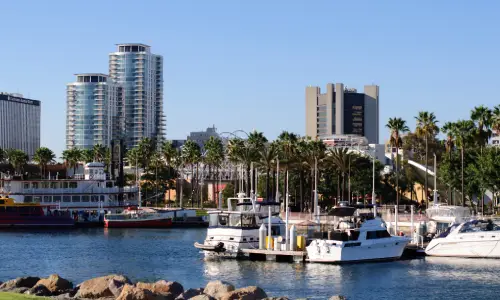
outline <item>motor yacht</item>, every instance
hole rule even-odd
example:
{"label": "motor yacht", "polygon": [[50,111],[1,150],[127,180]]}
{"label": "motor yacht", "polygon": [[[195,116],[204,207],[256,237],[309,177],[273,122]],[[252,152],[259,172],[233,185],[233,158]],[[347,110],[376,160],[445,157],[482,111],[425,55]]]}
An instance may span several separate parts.
{"label": "motor yacht", "polygon": [[410,242],[410,238],[402,236],[391,236],[387,229],[385,222],[379,217],[375,217],[373,213],[355,215],[356,208],[343,206],[339,206],[334,208],[329,214],[338,217],[338,221],[334,221],[334,230],[328,233],[327,239],[315,239],[306,248],[309,262],[324,263],[346,263],[370,261],[396,260],[400,258],[406,246]]}
{"label": "motor yacht", "polygon": [[[269,217],[271,222],[271,234],[274,236],[285,233],[285,223],[279,216],[280,204],[277,202],[257,201],[253,198],[238,197],[238,198],[228,198],[228,210],[217,210],[208,212],[209,218],[209,225],[206,238],[203,244],[199,243],[195,243],[195,247],[203,251],[206,259],[227,258],[237,258],[243,256],[242,249],[259,249],[259,228],[263,223],[268,229]],[[237,200],[236,208],[233,211],[231,202]]]}
{"label": "motor yacht", "polygon": [[500,258],[500,226],[495,223],[491,220],[473,220],[470,221],[452,225],[445,231],[431,241],[425,249],[425,253],[430,256],[472,257],[481,258]]}

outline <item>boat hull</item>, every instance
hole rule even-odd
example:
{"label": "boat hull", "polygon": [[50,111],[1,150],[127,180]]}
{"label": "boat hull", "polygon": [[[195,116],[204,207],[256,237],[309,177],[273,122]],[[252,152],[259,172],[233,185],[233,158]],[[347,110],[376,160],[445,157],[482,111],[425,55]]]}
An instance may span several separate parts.
{"label": "boat hull", "polygon": [[11,216],[13,217],[6,216],[2,216],[0,219],[0,228],[25,227],[74,227],[74,220],[69,217],[47,216]]}
{"label": "boat hull", "polygon": [[459,240],[453,239],[440,238],[432,240],[426,248],[425,253],[430,256],[454,257],[477,258],[493,258],[500,259],[500,237],[498,232],[496,235],[487,236],[486,234],[481,237],[475,236],[468,237],[463,237]]}
{"label": "boat hull", "polygon": [[172,227],[172,219],[156,219],[154,220],[105,220],[104,225],[107,228],[165,228]]}
{"label": "boat hull", "polygon": [[409,242],[408,238],[393,237],[386,239],[382,239],[371,241],[367,241],[347,243],[340,243],[337,241],[322,241],[325,243],[313,244],[307,247],[308,261],[319,263],[331,263],[335,264],[367,262],[386,261],[391,261],[400,259],[406,246]]}

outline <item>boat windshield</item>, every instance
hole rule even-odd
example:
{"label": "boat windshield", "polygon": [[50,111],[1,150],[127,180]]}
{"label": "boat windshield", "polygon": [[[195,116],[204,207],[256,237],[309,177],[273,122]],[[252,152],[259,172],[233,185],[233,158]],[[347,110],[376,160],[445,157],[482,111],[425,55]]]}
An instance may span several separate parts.
{"label": "boat windshield", "polygon": [[480,220],[476,220],[468,222],[464,223],[464,224],[460,230],[460,233],[474,232],[483,231],[498,231],[500,230],[500,226],[499,226],[491,221],[493,220],[484,221]]}
{"label": "boat windshield", "polygon": [[257,227],[256,219],[254,214],[231,214],[209,214],[209,227],[239,227],[244,228],[242,227],[250,228]]}
{"label": "boat windshield", "polygon": [[449,226],[446,230],[439,235],[438,238],[444,238],[449,235],[450,232],[458,226],[458,224],[453,225]]}

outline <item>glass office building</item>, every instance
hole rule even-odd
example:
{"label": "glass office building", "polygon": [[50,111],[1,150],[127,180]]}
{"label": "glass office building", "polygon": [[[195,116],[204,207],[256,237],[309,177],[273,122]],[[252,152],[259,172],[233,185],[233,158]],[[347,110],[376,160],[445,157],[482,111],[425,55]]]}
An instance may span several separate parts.
{"label": "glass office building", "polygon": [[152,54],[150,50],[150,46],[142,44],[117,44],[117,52],[110,53],[109,58],[109,76],[115,83],[123,87],[124,101],[122,106],[124,118],[124,137],[126,148],[131,149],[136,146],[144,138],[151,138],[160,143],[164,140],[165,117],[163,111],[163,58],[159,55]]}
{"label": "glass office building", "polygon": [[106,74],[89,73],[87,74],[76,74],[76,81],[67,85],[67,114],[66,139],[67,149],[77,148],[82,149],[92,149],[94,145],[100,144],[110,148],[111,140],[122,137],[124,132],[124,125],[123,114],[120,108],[123,104],[123,91],[122,87],[113,83]]}

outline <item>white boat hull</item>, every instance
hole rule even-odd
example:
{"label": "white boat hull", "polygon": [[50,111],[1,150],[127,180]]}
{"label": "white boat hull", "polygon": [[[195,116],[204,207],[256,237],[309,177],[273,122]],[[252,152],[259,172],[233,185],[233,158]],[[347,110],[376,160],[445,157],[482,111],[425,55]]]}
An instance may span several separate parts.
{"label": "white boat hull", "polygon": [[314,243],[307,247],[308,260],[311,262],[326,263],[347,263],[371,261],[398,260],[401,257],[406,246],[409,242],[409,239],[404,237],[391,237],[389,238],[374,240],[365,240],[361,242],[342,242],[326,240]]}
{"label": "white boat hull", "polygon": [[243,249],[258,249],[259,244],[258,235],[258,229],[242,230],[238,229],[218,228],[209,228],[207,231],[207,237],[203,244],[211,246],[215,246],[222,242],[224,251],[212,251],[202,250],[206,259],[235,258],[239,258],[244,254],[240,251]]}
{"label": "white boat hull", "polygon": [[464,234],[460,235],[460,238],[439,238],[432,240],[426,248],[425,253],[430,256],[459,257],[482,258],[500,258],[500,232],[491,232],[493,233],[475,234],[477,233],[469,234]]}

